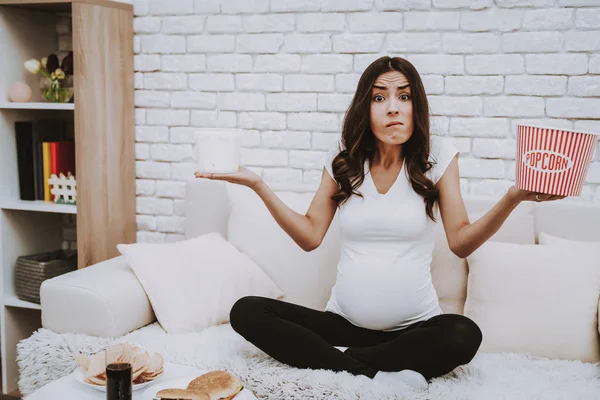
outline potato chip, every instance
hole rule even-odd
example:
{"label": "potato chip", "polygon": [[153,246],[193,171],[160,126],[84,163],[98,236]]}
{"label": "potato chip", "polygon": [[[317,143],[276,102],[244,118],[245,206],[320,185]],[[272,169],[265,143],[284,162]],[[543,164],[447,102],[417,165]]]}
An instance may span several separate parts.
{"label": "potato chip", "polygon": [[160,354],[156,353],[152,353],[151,352],[150,357],[146,371],[150,373],[158,371],[158,370],[163,368],[164,362],[163,358]]}
{"label": "potato chip", "polygon": [[[162,375],[164,371],[164,359],[159,353],[144,351],[137,346],[127,343],[120,343],[110,347],[108,351],[111,356],[110,362],[124,362],[132,364],[132,380],[134,384],[138,384],[151,381]],[[92,384],[106,386],[106,357],[107,351],[102,351],[89,357],[81,354],[72,354],[76,363],[84,372],[85,381]]]}
{"label": "potato chip", "polygon": [[96,376],[105,372],[105,356],[104,351],[91,356],[89,366],[86,372],[86,376],[89,377]]}
{"label": "potato chip", "polygon": [[140,378],[141,378],[147,381],[152,380],[161,375],[162,375],[163,371],[162,367],[161,369],[153,373],[149,373],[145,372],[141,374]]}
{"label": "potato chip", "polygon": [[136,372],[142,370],[146,370],[147,366],[149,365],[150,357],[149,353],[145,352],[135,355],[131,363],[132,365],[132,371]]}
{"label": "potato chip", "polygon": [[93,376],[93,377],[88,378],[88,382],[93,384],[101,386],[105,386],[106,384],[106,379],[104,379],[97,377]]}
{"label": "potato chip", "polygon": [[89,367],[90,361],[89,357],[86,356],[82,354],[73,354],[73,357],[77,365],[81,368],[82,368],[86,373]]}

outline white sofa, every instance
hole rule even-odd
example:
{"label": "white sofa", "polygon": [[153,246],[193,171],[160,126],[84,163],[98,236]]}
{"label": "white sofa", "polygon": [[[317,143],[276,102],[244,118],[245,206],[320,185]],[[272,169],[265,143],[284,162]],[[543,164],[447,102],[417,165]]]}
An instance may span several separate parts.
{"label": "white sofa", "polygon": [[[217,231],[257,262],[286,295],[284,300],[323,310],[334,282],[339,249],[339,236],[336,215],[322,245],[311,253],[301,251],[269,216],[265,206],[255,193],[244,187],[208,180],[192,180],[187,183],[185,232],[188,238],[211,232]],[[115,337],[131,332],[156,320],[150,303],[141,285],[123,257],[118,257],[44,282],[41,289],[42,322],[44,327],[58,333],[81,333],[94,336]],[[545,203],[524,202],[515,209],[507,221],[491,240],[534,245],[540,232],[577,240],[600,241],[600,206],[562,201]],[[459,259],[450,251],[440,222],[432,262],[432,277],[444,312],[462,313],[467,291],[468,266],[465,259]],[[314,187],[298,187],[280,186],[273,188],[288,205],[300,212],[307,209],[314,192]],[[465,197],[467,208],[472,221],[491,208],[497,199]],[[240,196],[236,201],[244,206],[230,220],[232,200],[230,196]]]}
{"label": "white sofa", "polygon": [[[77,351],[92,355],[114,340],[126,340],[162,354],[170,361],[206,368],[228,369],[242,378],[259,398],[295,399],[312,398],[344,399],[365,398],[380,400],[394,397],[361,384],[350,377],[327,371],[297,371],[278,364],[234,332],[228,323],[189,335],[168,335],[159,325],[143,288],[123,257],[120,256],[44,282],[41,289],[42,328],[20,343],[17,350],[20,372],[19,389],[27,395],[47,383],[71,373],[76,366],[69,353]],[[249,255],[285,293],[284,300],[323,310],[334,282],[340,242],[337,214],[321,246],[312,252],[304,252],[279,228],[255,193],[244,187],[206,180],[190,180],[186,189],[186,236],[191,238],[205,233],[218,231],[241,251]],[[583,363],[569,360],[532,358],[527,354],[504,354],[480,352],[470,364],[436,380],[424,396],[409,395],[416,399],[439,398],[469,400],[510,398],[515,400],[544,399],[590,399],[600,390],[600,383],[597,379],[600,363],[588,362],[599,358],[600,336],[595,344],[593,337],[583,347],[587,354]],[[600,242],[600,205],[561,201],[549,203],[521,203],[491,240],[527,244],[535,243],[540,232],[577,240]],[[467,291],[468,266],[466,260],[454,256],[449,249],[440,223],[432,263],[432,277],[444,312],[463,313]],[[314,193],[314,187],[272,186],[283,200],[296,211],[305,212]],[[465,201],[472,221],[491,208],[497,199],[466,197]],[[598,318],[586,311],[586,317],[597,326]]]}

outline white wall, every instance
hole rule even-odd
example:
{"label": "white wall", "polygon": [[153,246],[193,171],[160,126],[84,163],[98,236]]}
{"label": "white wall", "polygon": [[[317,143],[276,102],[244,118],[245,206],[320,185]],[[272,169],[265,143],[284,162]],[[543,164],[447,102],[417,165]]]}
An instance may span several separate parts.
{"label": "white wall", "polygon": [[[368,64],[382,55],[403,56],[415,64],[425,83],[434,117],[435,133],[452,137],[461,152],[460,164],[463,193],[502,194],[514,181],[515,123],[528,122],[600,132],[600,0],[221,0],[167,0],[163,1],[135,1],[136,130],[138,241],[180,240],[183,236],[184,184],[194,173],[193,128],[215,126],[216,106],[220,108],[220,125],[249,129],[240,162],[260,173],[266,182],[315,183],[320,179],[325,150],[340,132],[343,114],[354,92],[359,77]],[[600,151],[597,151],[580,200],[600,202]]]}

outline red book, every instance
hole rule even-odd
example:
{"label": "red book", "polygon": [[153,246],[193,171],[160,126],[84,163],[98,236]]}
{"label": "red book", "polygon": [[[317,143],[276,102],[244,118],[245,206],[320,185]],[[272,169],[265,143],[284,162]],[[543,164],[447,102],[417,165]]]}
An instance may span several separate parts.
{"label": "red book", "polygon": [[54,174],[59,175],[58,170],[58,169],[57,146],[58,142],[51,142],[49,143],[50,149],[50,174]]}
{"label": "red book", "polygon": [[[49,176],[53,175],[54,174],[59,177],[59,172],[57,152],[57,142],[49,142],[49,156],[50,172]],[[50,195],[50,200],[53,201],[55,200],[55,195],[51,194]]]}
{"label": "red book", "polygon": [[74,142],[69,141],[56,142],[57,148],[57,169],[58,171],[57,176],[61,173],[68,177],[69,173],[75,176],[75,155]]}

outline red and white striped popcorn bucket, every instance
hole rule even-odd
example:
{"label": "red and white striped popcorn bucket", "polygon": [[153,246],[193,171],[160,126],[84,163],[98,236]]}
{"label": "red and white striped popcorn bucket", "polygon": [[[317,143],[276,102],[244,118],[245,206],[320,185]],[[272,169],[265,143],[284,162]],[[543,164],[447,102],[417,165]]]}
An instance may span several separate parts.
{"label": "red and white striped popcorn bucket", "polygon": [[516,183],[516,187],[524,190],[554,195],[571,196],[579,196],[593,156],[595,147],[599,134],[594,133],[554,128],[550,128],[527,125],[517,125]]}

